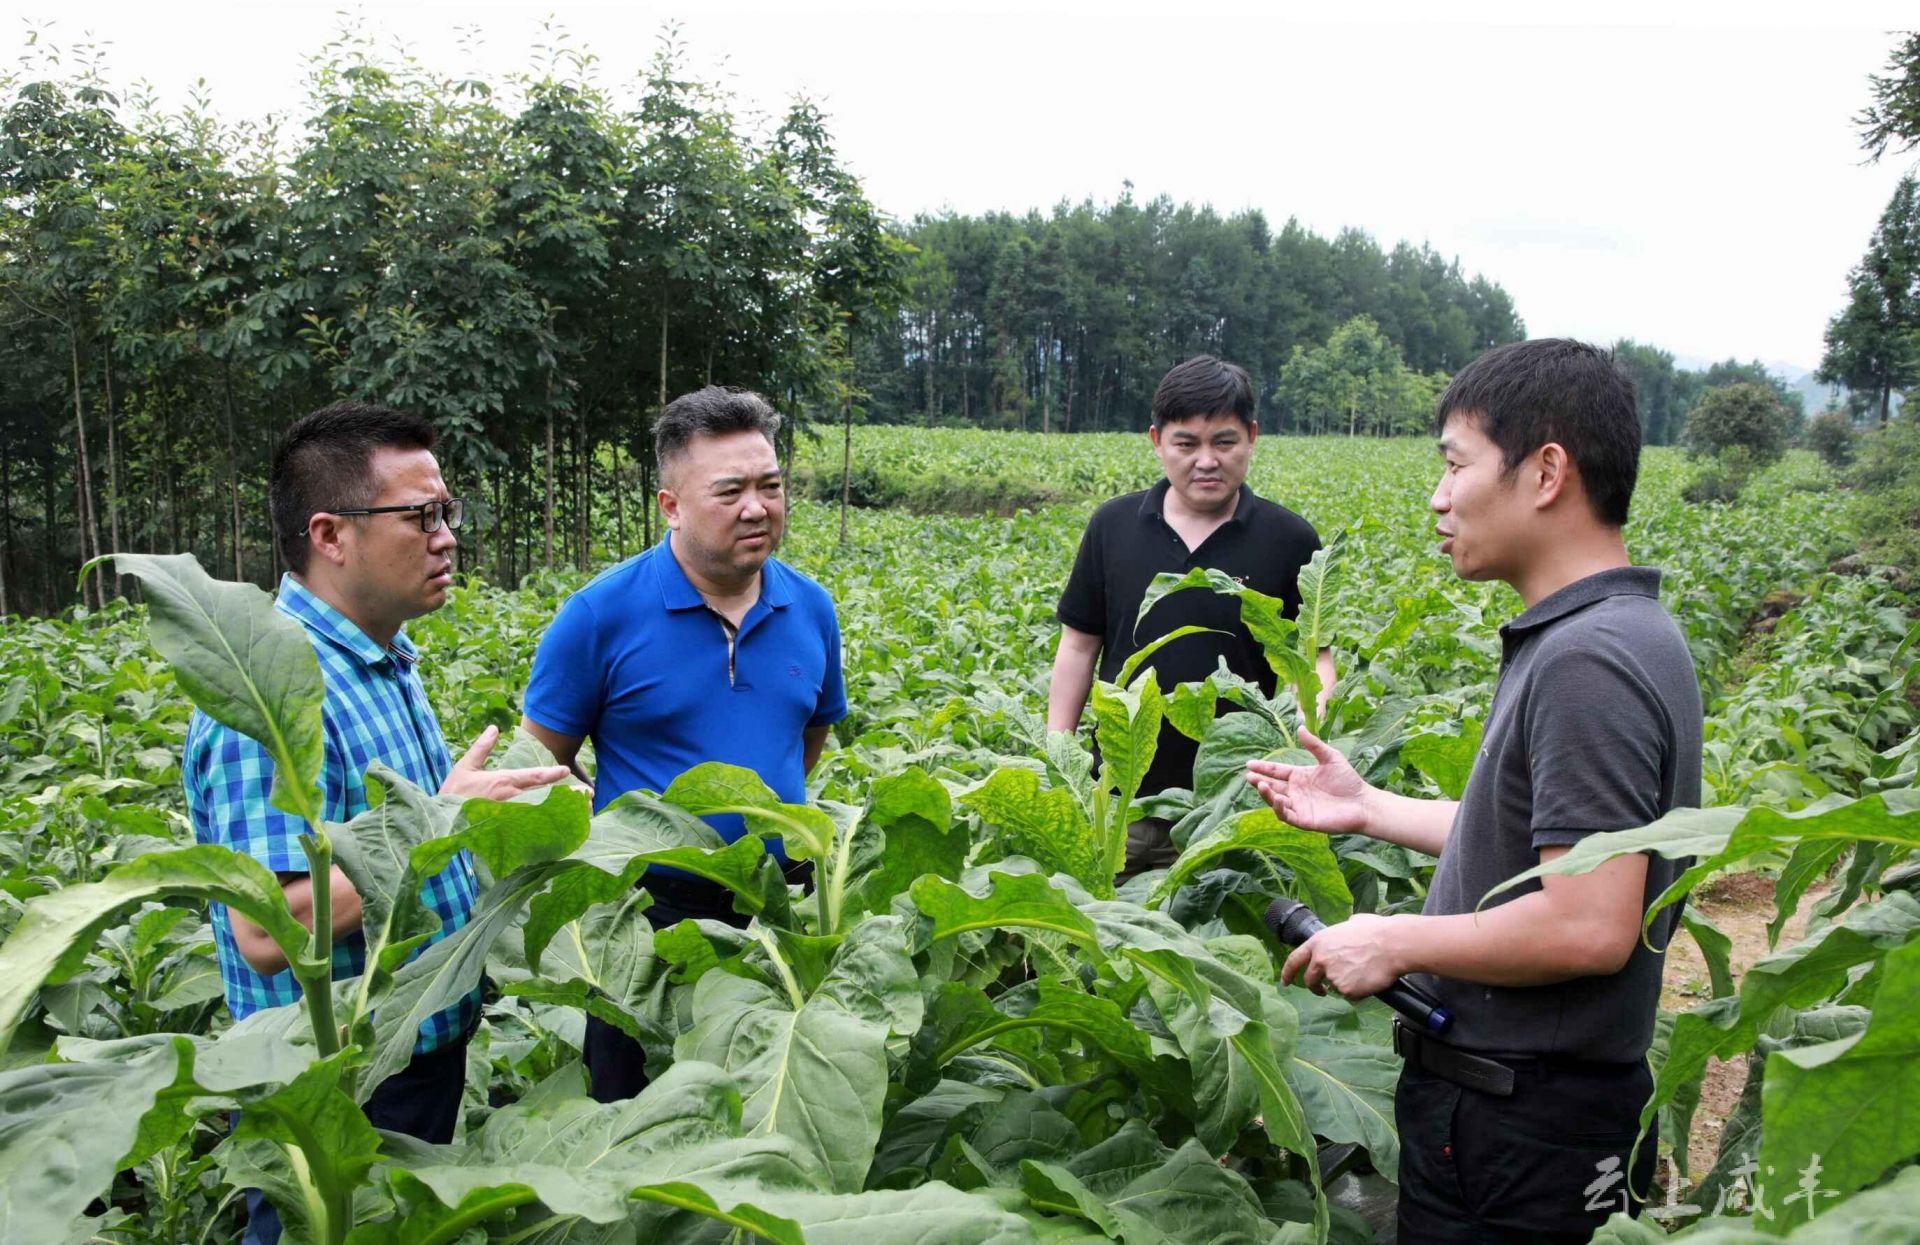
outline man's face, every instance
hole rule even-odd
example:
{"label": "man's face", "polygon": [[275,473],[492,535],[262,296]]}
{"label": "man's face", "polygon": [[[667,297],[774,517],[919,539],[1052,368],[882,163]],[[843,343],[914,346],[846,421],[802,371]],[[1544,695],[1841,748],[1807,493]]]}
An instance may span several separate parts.
{"label": "man's face", "polygon": [[[366,619],[395,627],[443,606],[450,586],[455,535],[443,522],[435,533],[422,532],[419,512],[355,516],[342,520],[342,545],[347,559],[342,569],[347,587]],[[369,465],[377,489],[367,506],[410,505],[451,498],[433,454],[425,449],[376,448]]]}
{"label": "man's face", "polygon": [[1187,418],[1150,429],[1150,438],[1171,487],[1188,509],[1198,513],[1214,513],[1234,506],[1249,468],[1256,429],[1229,412]]}
{"label": "man's face", "polygon": [[1485,433],[1480,417],[1455,413],[1446,420],[1440,445],[1444,469],[1429,502],[1437,517],[1436,533],[1441,539],[1440,551],[1449,556],[1456,574],[1470,581],[1502,579],[1512,582],[1525,559],[1529,539],[1536,531],[1533,510],[1519,485],[1525,468],[1506,473],[1500,449]]}
{"label": "man's face", "polygon": [[682,561],[712,579],[743,583],[752,577],[772,554],[785,530],[786,502],[781,471],[772,444],[756,431],[744,431],[694,438],[669,468],[659,499],[674,537],[674,551]]}

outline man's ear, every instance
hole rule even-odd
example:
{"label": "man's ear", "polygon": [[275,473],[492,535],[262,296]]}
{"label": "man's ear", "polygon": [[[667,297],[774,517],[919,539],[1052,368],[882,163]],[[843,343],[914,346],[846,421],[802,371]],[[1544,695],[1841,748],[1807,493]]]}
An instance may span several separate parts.
{"label": "man's ear", "polygon": [[1576,469],[1570,456],[1561,444],[1549,441],[1536,452],[1536,463],[1532,469],[1535,483],[1534,507],[1543,510],[1553,506],[1563,494],[1573,487],[1573,476]]}
{"label": "man's ear", "polygon": [[307,537],[311,553],[336,566],[345,564],[347,553],[345,545],[349,528],[349,520],[340,516],[325,512],[317,512],[311,518],[307,531]]}
{"label": "man's ear", "polygon": [[1158,425],[1150,424],[1148,431],[1150,443],[1156,451],[1160,448],[1161,430]]}
{"label": "man's ear", "polygon": [[670,529],[678,529],[680,519],[678,499],[675,490],[662,486],[657,493],[657,501]]}

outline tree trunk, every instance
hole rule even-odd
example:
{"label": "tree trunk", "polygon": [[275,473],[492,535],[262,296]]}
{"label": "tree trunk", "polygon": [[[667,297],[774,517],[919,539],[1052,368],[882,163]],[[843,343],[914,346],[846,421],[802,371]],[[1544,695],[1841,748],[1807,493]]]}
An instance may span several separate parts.
{"label": "tree trunk", "polygon": [[612,440],[613,469],[612,474],[612,489],[615,508],[617,553],[619,562],[626,559],[626,542],[623,470],[621,460],[621,443],[617,431]]}
{"label": "tree trunk", "polygon": [[244,581],[244,570],[241,525],[241,510],[239,497],[235,421],[230,362],[223,361],[223,375],[225,400],[228,479],[234,580]]}
{"label": "tree trunk", "polygon": [[[76,511],[79,524],[80,556],[83,565],[99,554],[99,533],[95,518],[81,384],[81,366],[78,334],[71,312],[68,320],[74,414],[76,423],[77,473],[77,492]],[[96,567],[93,572],[93,604],[104,605],[105,595],[103,573]],[[83,583],[82,604],[87,602]]]}
{"label": "tree trunk", "polygon": [[934,343],[935,339],[936,315],[930,308],[924,321],[924,352],[927,395],[927,413],[929,426],[937,422],[939,411],[938,393],[935,380]]}
{"label": "tree trunk", "polygon": [[[658,375],[658,403],[655,414],[656,419],[663,413],[667,400],[668,372],[669,310],[666,294],[663,290],[661,304],[659,370]],[[652,545],[653,523],[653,509],[650,491],[647,495],[649,503],[646,512],[646,537],[648,545]]]}
{"label": "tree trunk", "polygon": [[844,402],[843,447],[843,473],[839,541],[843,547],[848,541],[848,514],[850,503],[851,454],[851,441],[853,418],[853,391],[851,381],[851,367],[853,338],[850,324],[846,333],[847,355],[849,366]]}
{"label": "tree trunk", "polygon": [[57,512],[56,507],[57,491],[54,482],[53,464],[50,456],[44,462],[41,474],[43,490],[43,543],[44,553],[41,569],[41,601],[44,614],[57,613],[53,575],[56,551],[55,536]]}
{"label": "tree trunk", "polygon": [[1052,340],[1049,336],[1040,367],[1040,385],[1043,419],[1043,434],[1051,433],[1051,414],[1050,405],[1051,387],[1050,382],[1052,359]]}
{"label": "tree trunk", "polygon": [[[124,550],[120,524],[120,494],[117,464],[117,448],[116,417],[110,349],[105,349],[103,355],[105,390],[108,463],[108,489],[109,531],[113,552]],[[117,570],[113,578],[113,591],[116,596],[124,596],[124,583]]]}
{"label": "tree trunk", "polygon": [[549,371],[547,382],[547,409],[545,419],[544,496],[544,569],[551,570],[553,563],[554,525],[554,459],[555,451],[554,422],[552,410],[552,377]]}
{"label": "tree trunk", "polygon": [[177,553],[183,551],[180,523],[180,513],[176,464],[173,453],[172,391],[162,385],[161,398],[161,436],[159,450],[163,460],[164,485],[167,499],[168,520],[171,542],[169,552]]}
{"label": "tree trunk", "polygon": [[591,545],[594,450],[582,428],[578,439],[580,460],[577,515],[578,513],[578,539],[579,557],[577,563],[577,570],[585,571],[592,562]]}
{"label": "tree trunk", "polygon": [[13,544],[11,524],[11,453],[6,449],[0,447],[0,618],[9,613],[9,603],[7,595],[7,577],[11,567]]}

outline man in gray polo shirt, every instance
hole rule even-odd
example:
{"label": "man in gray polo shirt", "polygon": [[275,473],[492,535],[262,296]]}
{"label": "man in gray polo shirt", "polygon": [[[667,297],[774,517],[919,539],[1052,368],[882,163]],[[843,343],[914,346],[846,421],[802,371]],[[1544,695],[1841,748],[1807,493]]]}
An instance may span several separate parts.
{"label": "man in gray polo shirt", "polygon": [[[1363,998],[1405,974],[1443,999],[1456,1019],[1444,1043],[1397,1025],[1395,1044],[1407,1061],[1395,1100],[1402,1142],[1400,1242],[1583,1241],[1614,1211],[1634,1213],[1650,1185],[1655,1147],[1650,1137],[1626,1170],[1651,1078],[1646,1064],[1664,956],[1639,941],[1642,913],[1685,864],[1639,855],[1503,893],[1475,912],[1487,890],[1596,832],[1632,828],[1699,801],[1703,710],[1686,639],[1658,602],[1659,571],[1630,565],[1622,537],[1641,447],[1631,383],[1600,350],[1551,338],[1487,351],[1457,375],[1436,409],[1444,471],[1431,500],[1443,552],[1463,579],[1507,581],[1527,607],[1502,629],[1503,661],[1480,752],[1460,802],[1409,799],[1367,785],[1337,752],[1302,732],[1315,766],[1253,762],[1248,777],[1283,819],[1301,828],[1366,834],[1440,857],[1422,915],[1356,916],[1305,941],[1284,965],[1283,979]],[[1664,947],[1677,912],[1655,926],[1653,945]]]}

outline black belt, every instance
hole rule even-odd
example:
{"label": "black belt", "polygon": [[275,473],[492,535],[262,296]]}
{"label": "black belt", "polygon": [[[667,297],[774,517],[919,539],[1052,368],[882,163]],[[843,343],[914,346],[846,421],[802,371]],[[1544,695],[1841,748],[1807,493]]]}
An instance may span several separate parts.
{"label": "black belt", "polygon": [[1459,1085],[1498,1097],[1511,1097],[1514,1091],[1515,1071],[1506,1064],[1467,1052],[1425,1036],[1396,1017],[1393,1023],[1393,1047],[1409,1067],[1431,1074]]}

